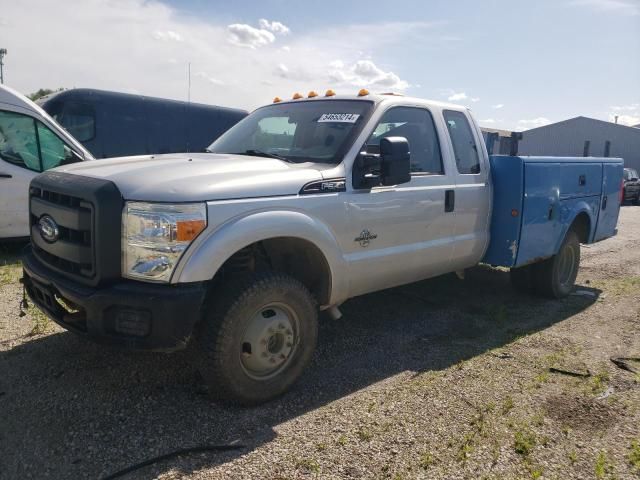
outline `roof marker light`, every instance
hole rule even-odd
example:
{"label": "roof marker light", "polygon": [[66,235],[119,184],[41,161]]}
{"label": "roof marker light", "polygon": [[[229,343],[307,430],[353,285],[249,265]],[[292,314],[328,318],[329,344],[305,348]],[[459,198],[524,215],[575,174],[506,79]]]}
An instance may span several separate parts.
{"label": "roof marker light", "polygon": [[303,98],[303,96],[299,93],[295,92],[292,98],[295,100]]}
{"label": "roof marker light", "polygon": [[329,97],[337,95],[336,94],[336,92],[334,90],[330,89],[328,89],[325,94],[325,97]]}
{"label": "roof marker light", "polygon": [[313,98],[318,96],[318,94],[314,91],[310,91],[308,94],[308,98]]}
{"label": "roof marker light", "polygon": [[282,101],[281,98],[276,96],[273,100],[273,103],[277,103]]}
{"label": "roof marker light", "polygon": [[358,92],[358,96],[365,96],[369,95],[369,91],[368,90],[363,88]]}

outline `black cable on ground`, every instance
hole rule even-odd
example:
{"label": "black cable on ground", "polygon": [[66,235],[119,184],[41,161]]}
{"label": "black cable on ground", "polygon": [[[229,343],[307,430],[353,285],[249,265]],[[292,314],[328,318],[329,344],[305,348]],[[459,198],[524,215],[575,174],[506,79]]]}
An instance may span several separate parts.
{"label": "black cable on ground", "polygon": [[227,445],[208,445],[198,446],[176,450],[144,461],[130,466],[126,468],[105,477],[101,480],[114,480],[134,471],[161,461],[182,455],[214,451],[218,452],[238,450],[246,447],[244,445],[236,444],[229,444]]}
{"label": "black cable on ground", "polygon": [[614,364],[620,368],[628,371],[634,373],[640,373],[640,370],[632,366],[629,362],[631,361],[640,362],[640,357],[613,357],[609,359],[614,363]]}

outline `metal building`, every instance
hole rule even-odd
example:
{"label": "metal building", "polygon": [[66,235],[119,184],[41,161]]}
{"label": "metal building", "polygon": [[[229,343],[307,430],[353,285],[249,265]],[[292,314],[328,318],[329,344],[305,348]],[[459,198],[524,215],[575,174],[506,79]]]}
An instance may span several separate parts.
{"label": "metal building", "polygon": [[520,155],[580,156],[607,156],[624,158],[625,166],[640,170],[640,129],[595,119],[580,116],[571,119],[521,132],[523,136],[518,149]]}

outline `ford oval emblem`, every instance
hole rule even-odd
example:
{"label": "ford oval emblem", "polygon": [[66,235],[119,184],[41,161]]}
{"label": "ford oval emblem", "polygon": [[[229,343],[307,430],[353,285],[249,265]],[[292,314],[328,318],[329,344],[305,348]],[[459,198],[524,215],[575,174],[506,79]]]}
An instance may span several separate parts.
{"label": "ford oval emblem", "polygon": [[56,241],[59,237],[59,228],[55,220],[51,216],[47,215],[43,215],[38,222],[38,226],[40,234],[44,240],[51,243]]}

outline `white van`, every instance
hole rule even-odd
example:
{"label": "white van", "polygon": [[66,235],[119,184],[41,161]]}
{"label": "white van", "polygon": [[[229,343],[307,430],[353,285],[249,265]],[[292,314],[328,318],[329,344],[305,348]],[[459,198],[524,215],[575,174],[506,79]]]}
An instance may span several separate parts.
{"label": "white van", "polygon": [[33,177],[46,170],[62,165],[93,159],[89,152],[57,123],[40,107],[13,89],[0,84],[0,239],[29,237],[29,221],[28,194],[29,184]]}

